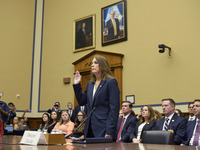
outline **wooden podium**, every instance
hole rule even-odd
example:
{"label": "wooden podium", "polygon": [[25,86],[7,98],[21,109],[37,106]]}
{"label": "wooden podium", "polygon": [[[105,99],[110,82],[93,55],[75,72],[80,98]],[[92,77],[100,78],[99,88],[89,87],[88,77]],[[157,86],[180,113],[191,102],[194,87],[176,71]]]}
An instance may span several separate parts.
{"label": "wooden podium", "polygon": [[47,142],[47,144],[66,144],[66,140],[65,139],[64,134],[44,134],[44,136]]}

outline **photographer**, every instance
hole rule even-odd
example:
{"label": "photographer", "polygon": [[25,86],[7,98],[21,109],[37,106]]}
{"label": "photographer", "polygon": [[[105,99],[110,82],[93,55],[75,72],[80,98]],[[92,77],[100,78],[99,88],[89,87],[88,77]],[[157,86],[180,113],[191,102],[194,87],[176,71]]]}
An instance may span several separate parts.
{"label": "photographer", "polygon": [[60,114],[61,114],[60,103],[61,102],[55,102],[55,103],[52,108],[50,108],[47,112],[51,114],[52,111],[56,111],[57,112]]}

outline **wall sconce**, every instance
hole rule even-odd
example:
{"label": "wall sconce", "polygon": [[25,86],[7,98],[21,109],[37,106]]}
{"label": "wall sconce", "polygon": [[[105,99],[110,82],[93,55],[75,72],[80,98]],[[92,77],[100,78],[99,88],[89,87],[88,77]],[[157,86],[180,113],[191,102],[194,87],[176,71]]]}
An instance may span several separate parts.
{"label": "wall sconce", "polygon": [[171,56],[171,48],[163,44],[159,44],[158,47],[158,48],[162,48],[159,50],[159,53],[164,53],[165,52],[165,48],[168,48],[169,52],[169,56]]}

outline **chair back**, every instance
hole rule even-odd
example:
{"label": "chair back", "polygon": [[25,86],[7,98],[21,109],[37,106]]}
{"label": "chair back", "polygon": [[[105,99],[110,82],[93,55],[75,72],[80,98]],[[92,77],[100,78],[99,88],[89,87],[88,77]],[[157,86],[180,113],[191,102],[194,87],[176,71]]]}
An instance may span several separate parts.
{"label": "chair back", "polygon": [[173,133],[169,131],[159,131],[155,130],[157,131],[144,131],[142,137],[142,141],[141,141],[142,143],[153,144],[165,144],[172,145],[173,143],[174,137],[174,133]]}

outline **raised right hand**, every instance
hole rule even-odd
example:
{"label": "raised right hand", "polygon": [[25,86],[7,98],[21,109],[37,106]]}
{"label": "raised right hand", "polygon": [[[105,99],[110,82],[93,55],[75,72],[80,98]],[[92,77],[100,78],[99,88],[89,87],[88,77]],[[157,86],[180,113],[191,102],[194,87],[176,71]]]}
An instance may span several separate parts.
{"label": "raised right hand", "polygon": [[74,84],[79,84],[81,81],[81,76],[79,71],[77,70],[75,74],[74,80]]}

